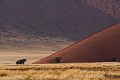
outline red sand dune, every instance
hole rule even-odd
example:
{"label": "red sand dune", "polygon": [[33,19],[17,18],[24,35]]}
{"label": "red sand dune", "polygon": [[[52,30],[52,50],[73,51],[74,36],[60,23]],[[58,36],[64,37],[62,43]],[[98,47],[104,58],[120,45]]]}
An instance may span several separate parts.
{"label": "red sand dune", "polygon": [[62,58],[61,62],[64,63],[65,61],[65,63],[82,62],[105,62],[103,61],[109,62],[113,59],[112,58],[116,57],[117,58],[116,61],[120,61],[120,24],[113,26],[104,30],[93,35],[85,39],[70,46],[64,49],[63,50],[49,56],[33,63],[34,64],[51,63],[55,63],[55,60],[53,60],[57,57],[61,57]]}

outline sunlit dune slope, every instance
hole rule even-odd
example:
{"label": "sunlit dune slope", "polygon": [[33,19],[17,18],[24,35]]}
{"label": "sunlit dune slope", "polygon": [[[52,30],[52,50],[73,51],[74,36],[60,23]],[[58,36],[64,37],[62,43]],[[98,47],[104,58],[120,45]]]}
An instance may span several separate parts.
{"label": "sunlit dune slope", "polygon": [[120,24],[118,24],[116,25],[111,27],[97,33],[83,40],[72,45],[68,47],[63,50],[56,53],[41,60],[34,62],[35,64],[44,63],[55,63],[55,60],[53,60],[57,57],[61,57],[62,58],[61,62],[71,63],[74,62],[102,62],[106,61],[108,62],[112,61],[112,58],[116,57],[117,59],[115,60],[120,61]]}

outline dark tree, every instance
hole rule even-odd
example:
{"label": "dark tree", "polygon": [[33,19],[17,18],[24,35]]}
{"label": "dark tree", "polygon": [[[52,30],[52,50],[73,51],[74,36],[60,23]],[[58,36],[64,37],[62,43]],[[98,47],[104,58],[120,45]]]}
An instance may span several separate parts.
{"label": "dark tree", "polygon": [[56,63],[61,63],[61,59],[63,59],[61,57],[57,57],[54,59]]}
{"label": "dark tree", "polygon": [[16,64],[23,64],[28,60],[26,59],[21,59],[17,61],[16,60]]}
{"label": "dark tree", "polygon": [[118,58],[114,57],[112,58],[112,62],[116,62],[116,59]]}

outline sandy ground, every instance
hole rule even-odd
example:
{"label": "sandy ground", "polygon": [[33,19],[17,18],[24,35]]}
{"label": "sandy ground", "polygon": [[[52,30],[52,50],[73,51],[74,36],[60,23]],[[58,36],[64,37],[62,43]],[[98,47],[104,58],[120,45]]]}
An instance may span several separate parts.
{"label": "sandy ground", "polygon": [[14,51],[8,52],[2,52],[1,50],[0,55],[0,64],[15,64],[16,61],[20,59],[24,59],[22,58],[26,59],[27,59],[27,60],[26,64],[30,64],[35,61],[45,57],[49,55],[51,54],[49,53],[54,53],[54,51],[41,51],[39,54],[36,50],[36,53],[35,51],[31,51],[31,52],[26,51],[26,53],[24,52],[19,52],[21,51],[17,52],[12,52]]}
{"label": "sandy ground", "polygon": [[24,48],[26,49],[23,48],[21,49],[22,48],[14,49],[13,50],[14,46],[13,48],[11,47],[7,49],[1,49],[0,47],[0,65],[5,64],[15,64],[16,61],[20,59],[27,59],[27,62],[24,64],[30,64],[38,60],[48,56],[66,47],[70,45],[71,44],[72,44],[72,42],[68,44],[62,45],[58,44],[57,46],[57,48],[54,44],[53,47],[49,46],[51,47],[47,46],[43,46],[43,44],[41,47],[33,48],[28,48],[30,49],[26,48],[28,49]]}

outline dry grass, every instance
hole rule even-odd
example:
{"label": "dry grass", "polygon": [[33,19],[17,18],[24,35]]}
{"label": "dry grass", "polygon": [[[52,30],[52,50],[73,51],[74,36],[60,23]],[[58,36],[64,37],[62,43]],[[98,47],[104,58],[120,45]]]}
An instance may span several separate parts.
{"label": "dry grass", "polygon": [[120,63],[76,63],[72,64],[49,64],[33,65],[4,65],[0,66],[0,80],[120,80]]}

